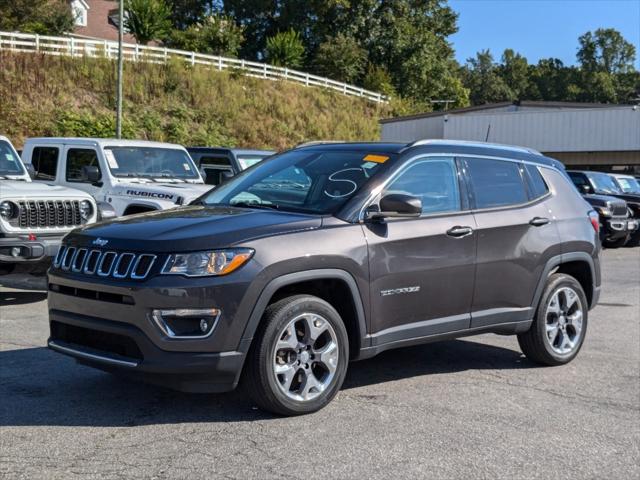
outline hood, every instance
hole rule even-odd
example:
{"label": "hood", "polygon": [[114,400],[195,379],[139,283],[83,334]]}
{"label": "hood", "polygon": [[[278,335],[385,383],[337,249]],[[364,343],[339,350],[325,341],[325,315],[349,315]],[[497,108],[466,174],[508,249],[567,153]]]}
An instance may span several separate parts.
{"label": "hood", "polygon": [[112,193],[115,195],[134,198],[161,200],[168,201],[174,203],[181,197],[183,200],[182,204],[186,204],[210,190],[213,186],[204,184],[181,183],[177,184],[169,183],[132,183],[119,183],[114,186],[115,191]]}
{"label": "hood", "polygon": [[604,206],[609,207],[618,206],[622,206],[626,207],[626,202],[618,198],[612,196],[597,194],[587,194],[589,195],[584,195],[584,199],[590,204],[594,206]]}
{"label": "hood", "polygon": [[215,207],[191,206],[124,217],[80,228],[71,233],[67,238],[70,243],[92,246],[92,242],[99,238],[103,241],[109,241],[102,248],[119,250],[146,251],[157,253],[180,251],[193,251],[227,247],[261,237],[281,234],[295,231],[317,229],[322,225],[321,217],[294,213],[230,207]]}
{"label": "hood", "polygon": [[33,200],[40,198],[44,199],[49,198],[90,198],[90,196],[82,191],[65,187],[38,182],[30,182],[10,180],[0,180],[0,193],[1,197],[6,198],[13,197],[11,198],[21,197]]}

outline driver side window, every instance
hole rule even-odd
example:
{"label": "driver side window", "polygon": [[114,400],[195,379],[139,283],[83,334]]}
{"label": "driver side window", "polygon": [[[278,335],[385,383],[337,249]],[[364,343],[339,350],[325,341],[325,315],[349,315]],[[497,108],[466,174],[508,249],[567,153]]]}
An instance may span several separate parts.
{"label": "driver side window", "polygon": [[421,199],[423,214],[457,211],[461,210],[460,193],[455,162],[453,158],[431,158],[416,161],[405,170],[387,186],[382,195],[393,194],[404,194],[413,196]]}

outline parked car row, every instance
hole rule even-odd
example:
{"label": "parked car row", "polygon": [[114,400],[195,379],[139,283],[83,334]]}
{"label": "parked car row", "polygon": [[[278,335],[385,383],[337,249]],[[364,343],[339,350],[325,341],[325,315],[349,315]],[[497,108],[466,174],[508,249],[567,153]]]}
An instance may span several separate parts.
{"label": "parked car row", "polygon": [[3,182],[0,194],[0,274],[17,270],[40,271],[45,270],[58,249],[61,237],[74,228],[100,220],[165,209],[187,204],[229,178],[274,153],[273,151],[202,147],[191,148],[191,153],[181,145],[145,141],[80,138],[31,138],[26,141],[20,157],[7,137],[0,137],[0,178]]}
{"label": "parked car row", "polygon": [[605,246],[612,247],[620,247],[628,244],[633,245],[640,243],[640,183],[631,175],[610,174],[593,171],[575,171],[571,170],[567,173],[586,201],[590,203],[599,214],[601,229],[601,238]]}

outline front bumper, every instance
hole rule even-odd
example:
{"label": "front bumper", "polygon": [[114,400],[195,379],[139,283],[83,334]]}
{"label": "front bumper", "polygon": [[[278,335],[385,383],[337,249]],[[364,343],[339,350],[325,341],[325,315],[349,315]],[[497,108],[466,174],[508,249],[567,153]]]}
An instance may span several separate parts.
{"label": "front bumper", "polygon": [[[5,263],[34,263],[50,261],[56,254],[59,248],[64,235],[54,236],[38,237],[34,240],[29,240],[28,235],[18,235],[11,237],[0,237],[0,262]],[[14,256],[12,252],[14,248],[19,248],[18,256]]]}
{"label": "front bumper", "polygon": [[[188,279],[177,276],[157,276],[145,281],[105,278],[60,271],[54,267],[49,273],[49,289],[48,302],[51,333],[48,346],[53,350],[76,358],[78,362],[104,370],[117,372],[149,382],[188,392],[219,392],[231,390],[237,385],[251,340],[243,337],[254,302],[248,280],[256,273],[244,268],[229,277]],[[172,338],[157,325],[151,314],[154,309],[200,309],[217,308],[222,310],[211,334],[205,337],[185,339]]]}
{"label": "front bumper", "polygon": [[604,221],[603,224],[603,228],[606,240],[617,240],[635,232],[640,226],[638,220],[626,218],[612,218]]}
{"label": "front bumper", "polygon": [[54,310],[50,312],[51,336],[48,341],[48,346],[53,350],[73,357],[80,363],[106,371],[115,372],[151,383],[187,392],[204,393],[229,391],[235,388],[244,360],[244,353],[235,351],[214,353],[198,352],[167,352],[156,347],[141,330],[132,325],[104,320],[88,316],[70,314]]}

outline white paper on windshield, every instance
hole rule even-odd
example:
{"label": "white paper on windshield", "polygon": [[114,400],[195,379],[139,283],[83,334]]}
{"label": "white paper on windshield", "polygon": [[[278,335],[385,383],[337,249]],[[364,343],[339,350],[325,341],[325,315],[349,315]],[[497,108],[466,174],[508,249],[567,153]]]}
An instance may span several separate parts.
{"label": "white paper on windshield", "polygon": [[115,157],[112,151],[110,150],[105,150],[104,153],[107,161],[110,168],[114,169],[118,169],[120,167],[119,166]]}
{"label": "white paper on windshield", "polygon": [[362,166],[362,168],[366,168],[367,169],[372,168],[378,165],[377,163],[373,162],[365,162]]}
{"label": "white paper on windshield", "polygon": [[4,155],[9,162],[15,163],[15,160],[12,154],[8,153]]}
{"label": "white paper on windshield", "polygon": [[188,163],[183,163],[183,166],[186,171],[190,171],[191,169]]}

